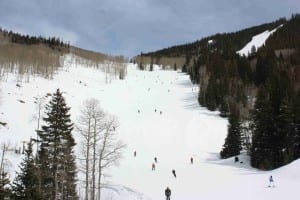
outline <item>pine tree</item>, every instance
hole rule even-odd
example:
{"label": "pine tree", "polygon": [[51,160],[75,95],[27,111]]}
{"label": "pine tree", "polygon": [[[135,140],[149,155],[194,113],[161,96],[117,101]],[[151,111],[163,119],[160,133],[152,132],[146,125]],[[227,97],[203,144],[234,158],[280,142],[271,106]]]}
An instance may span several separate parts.
{"label": "pine tree", "polygon": [[273,161],[275,155],[273,149],[275,144],[274,141],[274,137],[275,129],[274,125],[275,121],[274,119],[273,112],[271,104],[269,100],[269,95],[264,87],[261,87],[258,92],[257,98],[254,109],[252,115],[252,123],[254,124],[253,129],[251,152],[251,166],[262,169],[270,169],[274,168]]}
{"label": "pine tree", "polygon": [[38,132],[41,139],[40,149],[38,153],[41,173],[41,188],[44,199],[77,199],[76,186],[76,170],[75,159],[73,149],[75,142],[72,135],[73,125],[71,122],[69,113],[70,108],[66,106],[65,100],[58,88],[48,105],[46,107],[46,117],[42,119],[45,121],[46,125],[42,126],[42,130]]}
{"label": "pine tree", "polygon": [[10,182],[10,181],[6,172],[2,171],[1,173],[0,171],[0,198],[1,200],[6,198],[10,196],[10,188],[9,190],[8,186]]}
{"label": "pine tree", "polygon": [[220,153],[221,158],[228,158],[234,156],[239,155],[241,150],[241,126],[239,118],[239,115],[236,113],[232,112],[229,117],[228,133],[226,139],[225,138],[225,143],[221,152]]}
{"label": "pine tree", "polygon": [[293,151],[294,159],[296,159],[300,158],[300,91],[299,91],[296,96],[294,100],[293,111],[293,130],[292,128],[293,133],[292,135]]}
{"label": "pine tree", "polygon": [[40,193],[39,190],[39,179],[37,173],[37,168],[34,162],[34,159],[32,153],[32,144],[31,141],[28,145],[27,149],[25,151],[25,157],[20,165],[20,171],[15,178],[14,182],[12,184],[12,198],[20,200],[24,199],[25,200],[29,199],[33,200],[37,200],[41,199]]}

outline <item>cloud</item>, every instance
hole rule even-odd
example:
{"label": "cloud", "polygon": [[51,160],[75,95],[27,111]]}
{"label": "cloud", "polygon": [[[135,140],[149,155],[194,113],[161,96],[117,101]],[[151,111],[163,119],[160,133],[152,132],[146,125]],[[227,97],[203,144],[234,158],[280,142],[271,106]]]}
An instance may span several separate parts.
{"label": "cloud", "polygon": [[58,1],[50,0],[46,1],[34,0],[0,0],[0,25],[5,28],[19,31],[30,34],[47,36],[51,35],[58,36],[80,47],[100,51],[111,54],[122,54],[128,56],[132,56],[136,54],[170,46],[176,44],[191,42],[197,39],[219,32],[225,32],[234,31],[251,26],[271,21],[283,16],[287,16],[300,11],[300,7],[297,0],[267,0],[263,1],[259,0],[246,1],[234,0],[221,1],[217,0],[191,0],[187,1],[177,0],[87,0],[68,0]]}

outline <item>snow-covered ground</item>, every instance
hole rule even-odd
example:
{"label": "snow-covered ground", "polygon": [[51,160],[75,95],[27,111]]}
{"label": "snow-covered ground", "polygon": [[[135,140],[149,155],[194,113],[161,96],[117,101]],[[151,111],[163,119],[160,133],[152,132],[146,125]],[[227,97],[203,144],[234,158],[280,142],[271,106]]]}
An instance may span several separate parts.
{"label": "snow-covered ground", "polygon": [[272,30],[271,31],[267,30],[257,35],[253,36],[250,42],[245,45],[242,49],[236,52],[238,54],[241,56],[243,56],[243,55],[247,57],[250,54],[253,47],[254,46],[256,50],[263,46],[264,45],[266,41],[269,37],[271,35],[278,30],[278,28],[282,27],[284,25],[281,25],[276,28]]}
{"label": "snow-covered ground", "polygon": [[[72,119],[76,124],[80,111],[80,107],[85,100],[92,97],[99,99],[102,108],[118,117],[120,138],[127,144],[120,166],[112,168],[110,172],[111,177],[106,180],[107,188],[103,189],[103,199],[114,200],[154,200],[165,199],[164,190],[168,185],[172,191],[171,200],[227,199],[260,200],[268,200],[297,199],[297,190],[300,185],[300,164],[299,160],[276,170],[265,172],[250,168],[247,156],[241,154],[240,159],[244,163],[234,163],[233,158],[220,161],[218,154],[223,145],[227,130],[227,120],[219,117],[217,112],[211,112],[204,108],[199,106],[197,100],[197,86],[192,85],[187,75],[173,71],[165,71],[157,69],[153,72],[136,70],[136,65],[128,64],[128,74],[125,80],[114,80],[105,85],[105,75],[98,70],[75,65],[69,55],[65,63],[65,67],[59,70],[52,80],[36,77],[29,83],[22,82],[20,87],[16,87],[16,77],[11,74],[6,77],[6,81],[0,82],[2,94],[0,107],[1,111],[0,120],[8,123],[7,127],[0,128],[0,143],[9,143],[11,147],[22,146],[22,141],[28,141],[30,136],[35,137],[36,121],[33,117],[37,112],[35,101],[35,97],[40,97],[53,92],[59,87],[64,93],[67,103],[71,108]],[[6,157],[9,161],[10,173],[12,177],[21,157],[9,151]],[[268,188],[268,178],[272,173],[276,187]],[[155,171],[150,170],[155,156],[158,160]],[[174,178],[171,172],[172,168],[176,170],[177,178]],[[194,164],[190,164],[190,157],[194,157]],[[75,137],[78,143],[79,137],[75,132]],[[137,157],[133,156],[133,151],[137,151]],[[80,189],[80,195],[85,190]],[[25,103],[18,101],[22,99]],[[49,96],[46,101],[50,100]]]}

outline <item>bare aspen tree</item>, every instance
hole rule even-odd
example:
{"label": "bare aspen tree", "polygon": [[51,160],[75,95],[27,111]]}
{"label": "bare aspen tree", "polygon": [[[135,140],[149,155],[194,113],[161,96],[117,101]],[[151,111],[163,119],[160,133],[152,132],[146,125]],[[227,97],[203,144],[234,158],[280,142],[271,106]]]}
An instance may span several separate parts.
{"label": "bare aspen tree", "polygon": [[6,153],[8,146],[7,148],[6,144],[3,144],[2,149],[2,155],[0,165],[0,174],[3,173],[4,169],[4,163],[5,151]]}
{"label": "bare aspen tree", "polygon": [[36,120],[37,122],[37,127],[36,132],[37,134],[35,139],[32,140],[35,142],[36,142],[36,147],[38,151],[38,134],[40,127],[40,123],[42,116],[41,114],[45,106],[45,97],[35,97],[36,108],[36,112],[33,116],[33,120]]}
{"label": "bare aspen tree", "polygon": [[104,175],[105,169],[117,163],[121,156],[121,152],[124,147],[122,143],[117,140],[117,131],[118,123],[115,117],[110,116],[107,114],[100,108],[99,101],[95,99],[90,99],[85,101],[84,105],[81,111],[81,114],[77,128],[83,139],[82,143],[83,161],[83,170],[82,170],[85,174],[85,196],[85,200],[91,200],[100,199],[100,193],[102,177]]}
{"label": "bare aspen tree", "polygon": [[100,109],[99,105],[99,101],[95,99],[90,99],[85,101],[84,105],[81,111],[81,115],[79,119],[79,124],[77,129],[83,138],[83,147],[82,145],[84,156],[84,168],[83,170],[85,174],[85,199],[88,200],[89,198],[89,192],[90,194],[90,199],[94,200],[96,191],[96,176],[97,154],[97,143],[99,140],[99,135],[103,129],[101,125],[103,121],[104,116],[104,112]]}
{"label": "bare aspen tree", "polygon": [[120,161],[122,151],[125,147],[125,146],[117,137],[117,133],[118,122],[116,118],[112,116],[106,115],[106,117],[104,125],[104,130],[101,134],[101,139],[99,144],[98,167],[98,183],[97,200],[101,200],[101,190],[102,176],[104,176],[107,169],[113,165],[118,164],[119,159]]}

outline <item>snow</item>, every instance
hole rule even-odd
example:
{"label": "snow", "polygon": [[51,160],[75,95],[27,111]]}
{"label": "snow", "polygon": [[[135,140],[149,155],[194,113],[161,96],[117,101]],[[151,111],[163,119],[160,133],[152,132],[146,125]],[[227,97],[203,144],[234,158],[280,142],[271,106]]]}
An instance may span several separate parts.
{"label": "snow", "polygon": [[263,46],[265,43],[265,42],[269,37],[271,35],[275,32],[281,27],[284,25],[281,25],[276,28],[272,30],[271,31],[267,30],[257,35],[253,36],[250,42],[245,45],[242,49],[236,52],[238,54],[241,56],[248,56],[251,52],[252,47],[254,46],[256,50]]}
{"label": "snow", "polygon": [[[32,118],[37,112],[34,97],[40,97],[53,92],[58,88],[63,91],[67,103],[71,108],[71,115],[73,122],[77,123],[81,105],[87,98],[98,98],[102,108],[118,117],[120,125],[118,131],[123,142],[127,144],[120,165],[112,168],[103,190],[103,199],[122,200],[151,200],[164,199],[164,190],[168,185],[172,191],[171,200],[226,199],[232,199],[280,200],[284,198],[297,199],[297,190],[300,185],[300,159],[286,166],[272,171],[262,171],[251,168],[249,164],[249,159],[244,153],[239,156],[242,163],[235,163],[233,158],[220,160],[218,156],[224,142],[227,130],[227,120],[218,116],[218,112],[211,112],[200,106],[197,101],[198,87],[190,82],[188,75],[174,71],[163,71],[156,66],[154,71],[138,71],[136,65],[128,63],[128,74],[125,80],[113,80],[109,83],[105,84],[105,75],[98,70],[75,64],[71,56],[66,56],[65,61],[65,67],[60,69],[51,80],[35,77],[29,82],[22,82],[20,87],[16,87],[16,76],[10,73],[0,84],[2,94],[0,107],[1,111],[0,120],[8,123],[7,127],[0,128],[0,144],[4,143],[21,148],[23,140],[28,141],[30,136],[35,137],[35,130],[38,122]],[[9,161],[9,172],[12,179],[22,157],[10,151],[5,158]],[[271,174],[274,178],[276,188],[268,188],[268,179]],[[150,170],[155,156],[158,160],[155,171]],[[174,178],[171,172],[172,168],[176,170],[177,178]],[[74,132],[76,141],[80,143],[78,134]],[[82,185],[78,192],[82,195],[84,190]],[[194,159],[194,164],[189,163],[191,155]],[[78,157],[80,157],[79,145],[76,150]],[[133,151],[137,151],[137,157],[133,156]],[[18,99],[24,100],[26,103],[20,103]],[[47,103],[51,97],[46,97]]]}

